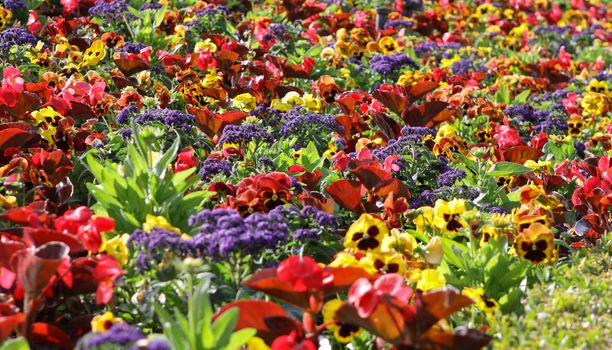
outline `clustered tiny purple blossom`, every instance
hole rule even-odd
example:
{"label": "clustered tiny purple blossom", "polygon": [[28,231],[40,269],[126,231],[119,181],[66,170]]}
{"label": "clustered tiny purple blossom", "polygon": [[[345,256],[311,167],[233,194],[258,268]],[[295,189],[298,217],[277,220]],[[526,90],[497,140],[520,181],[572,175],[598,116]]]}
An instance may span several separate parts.
{"label": "clustered tiny purple blossom", "polygon": [[297,138],[296,144],[297,149],[307,146],[309,141],[314,141],[318,144],[328,144],[325,141],[330,133],[342,133],[345,129],[330,115],[325,115],[316,113],[308,112],[303,108],[298,106],[287,112],[282,114],[282,120],[279,132],[279,136],[292,136]]}
{"label": "clustered tiny purple blossom", "polygon": [[199,172],[202,176],[202,180],[211,180],[215,175],[223,174],[227,176],[231,175],[231,170],[230,166],[226,160],[213,158],[210,158],[203,161],[202,167]]}
{"label": "clustered tiny purple blossom", "polygon": [[136,123],[143,124],[157,122],[164,124],[167,128],[172,128],[179,131],[186,132],[192,131],[195,121],[195,117],[190,114],[183,113],[179,111],[165,108],[161,109],[156,108],[143,111],[135,120]]}
{"label": "clustered tiny purple blossom", "polygon": [[252,141],[257,143],[261,142],[268,143],[272,143],[274,139],[264,126],[258,124],[246,123],[239,125],[229,125],[224,128],[222,135],[219,141],[220,144],[227,143],[237,144],[243,146],[245,146]]}
{"label": "clustered tiny purple blossom", "polygon": [[134,105],[129,105],[120,110],[116,118],[116,122],[120,124],[128,124],[131,118],[136,116],[138,112],[138,107]]}
{"label": "clustered tiny purple blossom", "polygon": [[119,48],[115,50],[116,52],[123,53],[129,53],[138,54],[144,49],[148,47],[147,45],[141,43],[125,42],[122,47]]}
{"label": "clustered tiny purple blossom", "polygon": [[466,177],[466,173],[464,171],[455,169],[451,169],[439,175],[437,182],[439,186],[453,186],[457,180],[458,180],[462,179]]}
{"label": "clustered tiny purple blossom", "polygon": [[123,323],[119,323],[112,325],[108,331],[100,333],[93,333],[91,337],[84,342],[84,347],[87,349],[97,349],[105,346],[112,345],[127,346],[139,340],[146,338],[142,331],[136,327]]}
{"label": "clustered tiny purple blossom", "polygon": [[141,6],[139,10],[142,11],[144,11],[150,9],[159,9],[163,7],[161,3],[157,2],[149,2],[151,3],[146,3]]}
{"label": "clustered tiny purple blossom", "polygon": [[0,55],[8,55],[9,51],[15,45],[19,46],[29,44],[35,46],[38,42],[37,38],[28,31],[22,28],[12,27],[0,32]]}
{"label": "clustered tiny purple blossom", "polygon": [[128,11],[129,3],[125,0],[114,0],[107,2],[104,0],[97,0],[94,6],[89,9],[89,15],[97,17],[109,21],[116,20],[123,17],[134,18],[134,15]]}
{"label": "clustered tiny purple blossom", "polygon": [[370,59],[370,67],[373,71],[382,75],[387,75],[404,67],[408,65],[415,69],[419,68],[417,64],[409,57],[404,53],[402,52],[398,52],[390,55],[376,55]]}
{"label": "clustered tiny purple blossom", "polygon": [[27,11],[27,7],[25,1],[23,0],[4,0],[4,7],[14,13],[20,11]]}

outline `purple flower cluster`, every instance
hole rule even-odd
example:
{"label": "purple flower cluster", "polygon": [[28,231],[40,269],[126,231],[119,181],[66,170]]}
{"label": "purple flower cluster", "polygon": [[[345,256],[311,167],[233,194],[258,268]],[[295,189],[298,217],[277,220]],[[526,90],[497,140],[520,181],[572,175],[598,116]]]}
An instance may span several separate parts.
{"label": "purple flower cluster", "polygon": [[461,170],[451,169],[443,173],[438,177],[437,182],[439,186],[453,186],[457,180],[459,180],[465,178],[466,176],[465,172]]}
{"label": "purple flower cluster", "polygon": [[128,124],[131,118],[136,116],[136,115],[138,111],[138,107],[134,105],[129,105],[120,110],[116,118],[116,122],[120,124]]}
{"label": "purple flower cluster", "polygon": [[139,270],[146,270],[151,268],[153,263],[163,261],[167,252],[171,252],[177,254],[182,257],[187,256],[190,252],[190,248],[187,244],[187,240],[183,240],[179,233],[157,227],[153,227],[150,232],[141,230],[135,230],[130,236],[129,243],[137,248],[140,251],[136,258],[136,265]]}
{"label": "purple flower cluster", "polygon": [[227,143],[239,144],[243,146],[247,145],[250,141],[259,142],[272,143],[274,139],[271,134],[267,131],[265,127],[257,124],[246,123],[239,125],[229,125],[224,128],[223,133],[219,141],[220,144]]}
{"label": "purple flower cluster", "polygon": [[156,2],[153,2],[149,3],[145,3],[141,6],[139,10],[142,11],[144,11],[150,9],[154,10],[159,9],[163,7],[161,3]]}
{"label": "purple flower cluster", "polygon": [[431,190],[426,190],[419,194],[413,196],[410,205],[410,209],[416,209],[425,206],[433,206],[438,199],[449,201],[455,198],[463,198],[470,201],[478,197],[480,193],[478,189],[466,186],[455,186],[451,187],[447,187]]}
{"label": "purple flower cluster", "polygon": [[393,139],[388,142],[387,146],[378,149],[373,152],[378,159],[383,160],[389,156],[394,155],[400,155],[404,153],[404,149],[410,145],[421,144],[424,138],[427,136],[435,137],[436,133],[436,130],[428,127],[404,127],[401,132],[402,136],[397,139]]}
{"label": "purple flower cluster", "polygon": [[18,28],[9,28],[1,32],[0,33],[0,55],[4,56],[8,55],[11,48],[15,45],[19,46],[29,44],[35,46],[38,41],[35,36],[28,31],[22,28]]}
{"label": "purple flower cluster", "polygon": [[84,347],[87,349],[96,349],[105,346],[112,345],[127,346],[139,340],[146,338],[144,334],[137,328],[124,323],[113,324],[108,331],[101,333],[93,333],[93,335],[84,342]]}
{"label": "purple flower cluster", "polygon": [[279,244],[287,241],[288,228],[282,216],[276,210],[268,213],[256,213],[244,218],[236,211],[232,209],[216,209],[212,210],[205,210],[189,218],[189,225],[199,227],[198,233],[189,242],[198,255],[206,256],[217,259],[226,257],[235,252],[246,254],[259,255],[263,250],[276,248]]}
{"label": "purple flower cluster", "polygon": [[469,59],[461,59],[460,61],[453,63],[450,67],[451,71],[452,70],[453,74],[465,74],[471,71],[473,66],[473,60],[468,58]]}
{"label": "purple flower cluster", "polygon": [[298,140],[296,144],[298,148],[305,147],[309,141],[313,140],[318,143],[324,144],[322,136],[326,138],[330,133],[338,132],[342,133],[344,128],[337,122],[333,116],[307,112],[302,107],[297,107],[283,114],[283,118],[282,125],[279,131],[280,136],[296,136]]}
{"label": "purple flower cluster", "polygon": [[440,49],[440,46],[436,43],[432,41],[426,41],[422,43],[415,46],[414,49],[415,54],[419,57],[423,57],[430,54],[432,52]]}
{"label": "purple flower cluster", "polygon": [[370,67],[373,71],[382,75],[387,75],[393,72],[398,70],[407,65],[408,65],[416,69],[420,68],[412,59],[402,52],[398,52],[391,55],[376,55],[370,59]]}
{"label": "purple flower cluster", "polygon": [[119,48],[115,50],[116,52],[121,53],[129,53],[138,54],[144,49],[148,47],[147,45],[140,43],[125,42],[122,47]]}
{"label": "purple flower cluster", "polygon": [[27,11],[27,7],[25,1],[23,0],[4,0],[4,7],[14,13],[20,11]]}
{"label": "purple flower cluster", "polygon": [[402,27],[411,28],[414,26],[414,22],[412,21],[400,19],[396,19],[392,20],[388,20],[386,23],[386,26],[389,26],[395,29],[399,28],[397,27]]}
{"label": "purple flower cluster", "polygon": [[213,176],[220,174],[224,174],[227,176],[231,175],[231,170],[229,165],[227,161],[221,159],[212,158],[204,160],[202,167],[199,172],[202,176],[203,180],[211,180]]}
{"label": "purple flower cluster", "polygon": [[273,38],[279,39],[281,40],[285,38],[286,31],[290,28],[286,25],[281,23],[273,23],[268,26],[269,31],[264,37],[264,41],[269,41],[275,39]]}
{"label": "purple flower cluster", "polygon": [[311,206],[306,206],[300,210],[298,207],[292,205],[288,206],[282,206],[278,207],[273,210],[281,214],[284,218],[295,241],[301,241],[309,239],[314,239],[324,234],[336,234],[338,231],[338,222],[334,215],[317,209]]}
{"label": "purple flower cluster", "polygon": [[132,17],[134,16],[127,10],[129,6],[127,0],[114,0],[107,2],[104,0],[97,0],[94,6],[89,9],[89,14],[92,16],[98,17],[104,20],[111,21],[126,15]]}
{"label": "purple flower cluster", "polygon": [[143,111],[134,121],[141,124],[156,122],[163,123],[166,127],[185,132],[190,132],[193,128],[195,122],[195,118],[193,115],[180,112],[180,111],[165,108],[163,109],[151,109]]}

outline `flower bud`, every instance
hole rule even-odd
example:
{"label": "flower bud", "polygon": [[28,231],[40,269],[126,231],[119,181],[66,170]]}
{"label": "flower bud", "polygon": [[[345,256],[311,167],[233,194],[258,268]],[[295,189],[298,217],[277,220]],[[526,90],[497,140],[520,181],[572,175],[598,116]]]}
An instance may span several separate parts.
{"label": "flower bud", "polygon": [[426,250],[424,255],[424,259],[430,264],[435,265],[439,265],[443,258],[444,253],[440,237],[437,236],[432,238],[425,248]]}

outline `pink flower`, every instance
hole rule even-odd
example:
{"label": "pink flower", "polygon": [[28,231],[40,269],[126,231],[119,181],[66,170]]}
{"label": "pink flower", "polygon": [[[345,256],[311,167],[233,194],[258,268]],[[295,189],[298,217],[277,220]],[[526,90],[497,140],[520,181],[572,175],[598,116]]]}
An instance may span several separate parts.
{"label": "pink flower", "polygon": [[18,93],[24,92],[24,86],[25,80],[21,77],[21,73],[19,69],[9,66],[4,69],[3,74],[2,86],[5,88],[8,88]]}
{"label": "pink flower", "polygon": [[33,34],[39,32],[42,28],[41,22],[38,19],[38,14],[34,10],[30,10],[28,20],[26,25],[29,31]]}
{"label": "pink flower", "polygon": [[511,128],[509,125],[498,125],[495,129],[496,134],[493,137],[497,144],[498,144],[499,148],[503,149],[518,145],[521,143],[520,138],[519,132],[515,129]]}
{"label": "pink flower", "polygon": [[292,256],[283,261],[277,268],[277,277],[291,284],[295,292],[305,292],[311,290],[317,290],[323,287],[325,274],[322,267],[309,257]]}
{"label": "pink flower", "polygon": [[387,274],[379,277],[372,285],[367,278],[362,278],[356,281],[350,288],[347,302],[354,306],[357,310],[358,315],[363,318],[366,318],[372,314],[376,308],[380,299],[384,296],[390,296],[405,304],[409,301],[413,294],[412,289],[406,285],[402,276],[397,274]]}

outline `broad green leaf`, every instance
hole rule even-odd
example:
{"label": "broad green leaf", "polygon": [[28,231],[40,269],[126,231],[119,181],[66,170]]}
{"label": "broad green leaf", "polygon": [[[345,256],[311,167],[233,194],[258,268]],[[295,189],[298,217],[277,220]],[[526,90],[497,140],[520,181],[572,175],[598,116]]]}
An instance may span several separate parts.
{"label": "broad green leaf", "polygon": [[513,102],[518,105],[523,104],[526,102],[531,92],[531,90],[525,90],[516,96]]}
{"label": "broad green leaf", "polygon": [[495,177],[502,176],[510,176],[524,174],[532,171],[532,169],[522,165],[516,163],[510,162],[497,162],[489,169],[488,174]]}
{"label": "broad green leaf", "polygon": [[160,157],[156,161],[153,166],[153,172],[156,176],[161,177],[162,175],[167,169],[173,159],[175,159],[178,152],[180,140],[178,133],[175,140],[170,148]]}
{"label": "broad green leaf", "polygon": [[0,350],[30,350],[30,348],[28,342],[24,339],[26,338],[18,337],[20,338],[6,340],[2,345],[0,348]]}
{"label": "broad green leaf", "polygon": [[251,328],[244,328],[232,334],[228,344],[222,350],[234,350],[238,349],[248,342],[251,338],[255,336],[258,330]]}
{"label": "broad green leaf", "polygon": [[218,348],[226,346],[229,342],[232,334],[235,328],[238,318],[239,312],[239,308],[231,308],[226,310],[223,314],[216,319],[212,326],[213,333],[216,340],[215,347]]}

